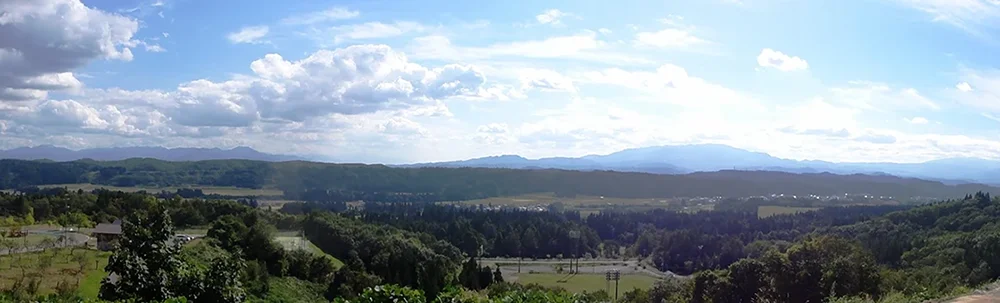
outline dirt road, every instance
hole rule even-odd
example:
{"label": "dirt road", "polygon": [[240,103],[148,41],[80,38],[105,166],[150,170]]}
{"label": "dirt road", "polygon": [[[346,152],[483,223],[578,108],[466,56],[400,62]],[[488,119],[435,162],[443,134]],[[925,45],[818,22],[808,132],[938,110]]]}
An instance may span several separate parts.
{"label": "dirt road", "polygon": [[954,299],[946,302],[950,303],[1000,303],[1000,285],[995,284],[990,286],[985,290],[977,290],[972,294]]}

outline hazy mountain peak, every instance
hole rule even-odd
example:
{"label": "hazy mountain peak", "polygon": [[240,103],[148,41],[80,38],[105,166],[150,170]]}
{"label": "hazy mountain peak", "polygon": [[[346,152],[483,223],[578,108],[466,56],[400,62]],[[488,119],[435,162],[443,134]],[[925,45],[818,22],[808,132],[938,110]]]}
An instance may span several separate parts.
{"label": "hazy mountain peak", "polygon": [[216,148],[168,148],[156,146],[142,147],[120,147],[74,150],[48,145],[32,146],[0,151],[0,158],[9,159],[37,160],[46,159],[56,161],[71,161],[85,159],[91,159],[97,161],[109,161],[133,158],[150,158],[171,161],[187,161],[233,159],[272,161],[303,160],[303,158],[295,156],[269,154],[260,152],[250,147],[242,146],[227,150]]}

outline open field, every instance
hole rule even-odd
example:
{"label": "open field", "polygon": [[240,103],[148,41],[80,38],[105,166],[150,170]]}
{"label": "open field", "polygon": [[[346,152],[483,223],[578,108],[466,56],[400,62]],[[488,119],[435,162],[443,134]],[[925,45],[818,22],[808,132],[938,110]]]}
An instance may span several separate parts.
{"label": "open field", "polygon": [[[588,274],[586,273],[578,274],[533,273],[535,274],[520,274],[516,281],[521,284],[537,284],[548,287],[560,287],[572,292],[580,293],[585,291],[590,292],[607,289],[607,282],[604,274]],[[653,277],[639,274],[623,274],[619,283],[619,294],[636,288],[647,289],[651,288],[658,279]],[[614,290],[614,283],[612,283],[610,293],[613,294]]]}
{"label": "open field", "polygon": [[694,202],[685,202],[672,198],[639,199],[593,196],[556,197],[554,193],[537,193],[515,196],[490,198],[473,200],[449,202],[442,202],[442,204],[469,205],[522,207],[533,208],[544,208],[553,203],[560,202],[566,210],[578,211],[584,216],[608,209],[626,209],[639,211],[660,208],[664,208],[679,211],[691,212],[712,209],[713,205]]}
{"label": "open field", "polygon": [[788,214],[792,214],[804,212],[813,211],[821,209],[817,207],[800,207],[778,206],[766,205],[768,206],[758,206],[758,218],[764,218],[775,215]]}
{"label": "open field", "polygon": [[572,206],[578,208],[586,208],[591,207],[602,208],[614,206],[663,206],[670,203],[670,199],[636,199],[604,197],[579,196],[571,198],[556,197],[553,193],[539,193],[508,197],[496,197],[483,199],[454,202],[449,203],[460,203],[470,205],[482,205],[486,206],[490,205],[497,206],[501,205],[514,206],[542,206],[557,202],[561,202],[566,206]]}
{"label": "open field", "polygon": [[101,188],[112,190],[130,192],[146,191],[152,193],[159,192],[164,190],[172,192],[180,188],[200,189],[206,194],[212,194],[236,196],[248,196],[252,195],[262,197],[277,197],[283,195],[283,191],[276,189],[257,189],[230,187],[206,186],[161,187],[163,188],[147,187],[119,187],[106,185],[88,184],[85,183],[81,184],[63,184],[45,185],[39,186],[45,188],[64,187],[70,190],[76,190],[81,189],[85,191],[89,191]]}
{"label": "open field", "polygon": [[335,268],[339,268],[345,264],[342,261],[325,253],[310,241],[302,237],[296,236],[280,236],[280,235],[274,238],[278,242],[288,250],[292,250],[301,249],[316,255],[320,255],[325,256],[331,260]]}
{"label": "open field", "polygon": [[87,249],[76,249],[70,256],[70,249],[54,249],[44,252],[40,252],[0,256],[0,288],[7,289],[18,279],[23,275],[28,279],[36,278],[40,280],[39,294],[56,293],[56,287],[60,282],[69,283],[80,295],[90,298],[96,298],[101,281],[107,274],[103,271],[110,253]]}

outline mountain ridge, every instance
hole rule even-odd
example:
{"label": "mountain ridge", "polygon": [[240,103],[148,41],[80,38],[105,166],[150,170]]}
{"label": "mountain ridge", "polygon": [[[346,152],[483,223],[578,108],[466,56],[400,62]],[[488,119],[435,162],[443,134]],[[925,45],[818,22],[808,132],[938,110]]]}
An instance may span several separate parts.
{"label": "mountain ridge", "polygon": [[722,144],[694,144],[690,145],[670,145],[633,148],[602,155],[592,154],[579,157],[554,157],[529,159],[516,155],[507,155],[475,158],[466,160],[409,164],[398,167],[480,167],[503,168],[548,168],[578,170],[607,170],[627,172],[641,172],[661,174],[680,174],[729,170],[753,170],[797,173],[882,174],[939,181],[952,184],[969,183],[1000,184],[1000,161],[976,158],[945,158],[916,163],[870,162],[835,162],[819,160],[797,160],[774,157],[766,153],[750,151]]}

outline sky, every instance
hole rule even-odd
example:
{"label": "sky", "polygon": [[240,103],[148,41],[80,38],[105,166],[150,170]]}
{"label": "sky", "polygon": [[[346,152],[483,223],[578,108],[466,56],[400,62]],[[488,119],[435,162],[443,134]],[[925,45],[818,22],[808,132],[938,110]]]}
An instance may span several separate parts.
{"label": "sky", "polygon": [[247,146],[270,153],[301,155],[336,161],[376,163],[432,162],[511,154],[532,158],[600,154],[644,146],[719,143],[784,158],[853,162],[915,162],[954,157],[1000,158],[1000,7],[996,0],[862,0],[838,1],[753,0],[655,1],[415,1],[383,0],[345,1],[45,0],[0,0],[0,149],[52,144],[73,149],[122,146],[219,147]]}

